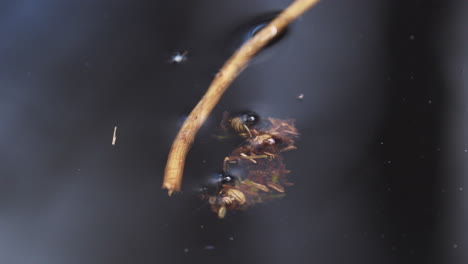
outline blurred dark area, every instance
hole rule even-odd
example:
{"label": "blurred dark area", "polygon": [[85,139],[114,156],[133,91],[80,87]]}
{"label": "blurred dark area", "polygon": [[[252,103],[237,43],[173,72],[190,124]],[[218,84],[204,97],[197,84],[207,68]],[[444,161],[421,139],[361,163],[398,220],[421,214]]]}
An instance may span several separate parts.
{"label": "blurred dark area", "polygon": [[[204,93],[217,71],[241,43],[255,32],[256,28],[292,2],[284,0],[225,1],[35,0],[2,0],[0,6],[0,263],[72,264],[77,263],[373,263],[467,263],[467,191],[465,176],[468,172],[468,104],[466,91],[468,55],[468,3],[462,0],[422,1],[323,0],[290,26],[284,35],[258,55],[227,91],[199,133],[187,159],[181,193],[169,198],[161,187],[167,154],[180,125]],[[226,219],[219,220],[197,193],[209,177],[222,169],[223,160],[239,142],[221,141],[216,138],[223,112],[254,111],[262,117],[293,118],[301,134],[296,150],[283,155],[294,186],[288,188],[285,198],[228,214]],[[170,60],[177,53],[186,54],[187,59],[179,63]],[[115,125],[117,129],[116,146],[111,144]]]}

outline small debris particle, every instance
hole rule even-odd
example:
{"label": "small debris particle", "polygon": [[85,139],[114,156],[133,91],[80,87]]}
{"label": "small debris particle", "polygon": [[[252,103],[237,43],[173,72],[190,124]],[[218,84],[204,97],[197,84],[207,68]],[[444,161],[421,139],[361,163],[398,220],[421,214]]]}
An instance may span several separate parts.
{"label": "small debris particle", "polygon": [[460,246],[457,244],[453,244],[453,248],[456,249]]}
{"label": "small debris particle", "polygon": [[214,250],[215,248],[215,246],[213,245],[208,245],[204,247],[204,250]]}
{"label": "small debris particle", "polygon": [[234,240],[234,237],[232,236],[231,235],[228,239],[232,241]]}
{"label": "small debris particle", "polygon": [[410,40],[414,40],[415,39],[415,35],[410,35],[409,38]]}
{"label": "small debris particle", "polygon": [[226,208],[227,207],[223,206],[219,208],[218,213],[218,217],[221,219],[225,217],[226,213]]}
{"label": "small debris particle", "polygon": [[432,102],[432,100],[428,100],[428,104],[431,104]]}
{"label": "small debris particle", "polygon": [[184,248],[184,253],[188,253],[189,251],[189,249],[188,248]]}
{"label": "small debris particle", "polygon": [[301,101],[304,99],[304,94],[301,93],[301,94],[297,96],[297,99]]}
{"label": "small debris particle", "polygon": [[170,59],[169,62],[171,63],[175,63],[179,64],[187,60],[187,57],[188,51],[185,51],[181,53],[180,52],[176,52]]}
{"label": "small debris particle", "polygon": [[463,188],[461,187],[460,186],[459,191],[463,191]]}
{"label": "small debris particle", "polygon": [[112,145],[115,146],[116,142],[117,136],[116,137],[117,126],[115,126],[114,129],[112,141]]}
{"label": "small debris particle", "polygon": [[204,229],[204,225],[200,225],[200,228],[203,229]]}

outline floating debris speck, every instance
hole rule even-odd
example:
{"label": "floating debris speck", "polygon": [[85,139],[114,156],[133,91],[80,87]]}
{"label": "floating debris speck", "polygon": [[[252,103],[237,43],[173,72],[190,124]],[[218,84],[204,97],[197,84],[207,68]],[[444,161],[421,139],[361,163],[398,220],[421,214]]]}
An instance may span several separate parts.
{"label": "floating debris speck", "polygon": [[176,52],[170,59],[169,62],[172,63],[176,63],[178,64],[183,62],[187,60],[188,51],[185,51],[181,53],[180,52]]}
{"label": "floating debris speck", "polygon": [[215,248],[215,246],[213,245],[208,245],[204,247],[204,250],[214,250]]}
{"label": "floating debris speck", "polygon": [[116,142],[117,136],[116,137],[117,126],[115,126],[114,129],[112,141],[112,145],[115,146]]}

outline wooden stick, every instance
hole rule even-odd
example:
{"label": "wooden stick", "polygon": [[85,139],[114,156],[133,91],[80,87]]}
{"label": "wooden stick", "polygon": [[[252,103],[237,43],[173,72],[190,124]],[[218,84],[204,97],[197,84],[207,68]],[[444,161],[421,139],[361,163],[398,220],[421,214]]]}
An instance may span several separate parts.
{"label": "wooden stick", "polygon": [[272,40],[276,36],[281,32],[293,21],[318,2],[320,0],[296,0],[259,32],[239,48],[223,66],[216,75],[204,96],[195,107],[183,124],[174,141],[169,154],[162,187],[168,190],[169,197],[175,191],[180,191],[184,167],[186,156],[191,146],[198,131],[228,87],[247,65],[251,58]]}

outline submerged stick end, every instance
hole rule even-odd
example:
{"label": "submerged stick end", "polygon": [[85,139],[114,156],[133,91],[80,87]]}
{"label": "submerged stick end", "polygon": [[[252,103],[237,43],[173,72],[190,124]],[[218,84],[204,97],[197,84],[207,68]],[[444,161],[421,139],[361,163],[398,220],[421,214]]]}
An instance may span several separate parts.
{"label": "submerged stick end", "polygon": [[167,183],[164,182],[162,186],[162,189],[167,189],[168,193],[168,196],[173,196],[171,195],[175,192],[179,192],[181,188],[180,189],[180,185],[173,184]]}

